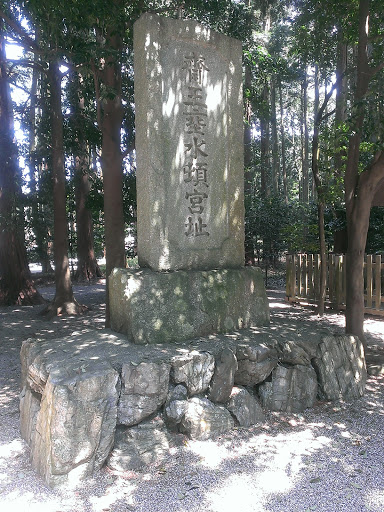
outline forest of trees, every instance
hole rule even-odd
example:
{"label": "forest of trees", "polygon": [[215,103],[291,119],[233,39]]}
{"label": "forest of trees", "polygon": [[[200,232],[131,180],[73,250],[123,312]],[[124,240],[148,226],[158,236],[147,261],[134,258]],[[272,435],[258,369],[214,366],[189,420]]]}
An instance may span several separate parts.
{"label": "forest of trees", "polygon": [[[243,41],[245,190],[246,208],[246,263],[271,262],[287,251],[319,252],[347,250],[347,294],[346,331],[363,337],[363,252],[384,252],[384,207],[370,207],[384,183],[383,131],[384,127],[384,8],[382,0],[195,0],[184,2],[168,0],[149,1],[97,0],[91,3],[81,0],[0,0],[0,305],[41,303],[27,263],[38,262],[47,273],[54,263],[56,296],[46,309],[49,314],[80,313],[82,308],[73,295],[72,279],[89,280],[102,275],[96,259],[105,254],[107,276],[115,266],[125,266],[127,256],[133,256],[133,248],[126,246],[127,235],[135,234],[135,160],[133,38],[133,24],[143,12],[150,11],[165,16],[191,18]],[[19,59],[7,58],[7,48],[14,46],[24,49]],[[70,258],[77,259],[77,270],[71,277]],[[15,140],[15,125],[22,136]]]}

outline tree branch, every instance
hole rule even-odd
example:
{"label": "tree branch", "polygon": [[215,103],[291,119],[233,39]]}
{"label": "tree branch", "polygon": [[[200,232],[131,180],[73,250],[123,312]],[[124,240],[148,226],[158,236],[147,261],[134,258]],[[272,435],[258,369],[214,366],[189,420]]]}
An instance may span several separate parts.
{"label": "tree branch", "polygon": [[0,15],[9,27],[11,27],[20,38],[22,43],[27,46],[30,50],[36,53],[42,54],[44,52],[40,46],[34,41],[20,24],[14,19],[8,16],[4,11],[0,9]]}
{"label": "tree branch", "polygon": [[371,68],[371,77],[372,77],[379,72],[384,68],[384,60],[383,62],[379,64],[379,65],[374,68]]}
{"label": "tree branch", "polygon": [[122,152],[122,159],[123,159],[129,155],[135,148],[135,142],[132,142],[124,152]]}
{"label": "tree branch", "polygon": [[39,71],[46,72],[46,71],[43,66],[43,65],[27,59],[7,59],[7,62],[11,63],[12,65],[10,69],[10,72],[16,67],[20,65],[21,66],[39,70]]}
{"label": "tree branch", "polygon": [[318,126],[323,120],[327,118],[335,112],[335,109],[331,112],[325,115],[323,115],[325,109],[334,91],[338,86],[341,82],[344,77],[345,72],[338,77],[338,78],[331,88],[327,93],[321,106],[319,109],[315,118],[314,124]]}

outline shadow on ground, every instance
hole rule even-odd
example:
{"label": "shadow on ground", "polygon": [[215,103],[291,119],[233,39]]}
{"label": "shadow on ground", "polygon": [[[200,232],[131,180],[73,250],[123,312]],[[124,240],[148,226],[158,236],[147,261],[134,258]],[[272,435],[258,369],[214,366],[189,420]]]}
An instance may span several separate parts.
{"label": "shadow on ground", "polygon": [[[40,307],[0,308],[0,499],[2,512],[22,510],[45,512],[128,511],[145,512],[234,512],[303,512],[307,511],[330,512],[383,511],[384,507],[384,376],[373,376],[368,379],[366,396],[352,403],[337,402],[333,403],[317,402],[315,407],[300,414],[289,415],[268,413],[266,423],[247,429],[238,428],[218,439],[202,442],[185,440],[184,447],[174,449],[160,467],[150,467],[146,471],[117,473],[105,468],[85,484],[74,490],[50,491],[30,467],[27,445],[20,439],[18,427],[18,402],[20,371],[19,352],[22,340],[29,337],[51,339],[87,329],[102,329],[104,325],[105,303],[105,283],[94,285],[74,285],[76,299],[90,308],[83,317],[63,317],[47,320],[37,314]],[[286,304],[283,291],[268,291],[270,303],[272,328],[289,330],[304,337],[319,329],[343,333],[343,318],[341,313],[329,313],[320,320],[311,310]],[[368,318],[367,323],[370,353],[383,354],[384,321]],[[40,289],[46,298],[53,298],[54,287]]]}

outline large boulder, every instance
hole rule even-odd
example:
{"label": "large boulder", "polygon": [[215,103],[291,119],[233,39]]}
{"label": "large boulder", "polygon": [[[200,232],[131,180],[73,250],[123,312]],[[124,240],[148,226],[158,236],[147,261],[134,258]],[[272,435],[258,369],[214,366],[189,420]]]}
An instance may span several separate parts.
{"label": "large boulder", "polygon": [[190,396],[202,393],[207,390],[214,372],[215,363],[214,356],[207,352],[200,352],[195,350],[183,355],[177,356],[171,360],[173,381],[177,384],[181,383],[185,385]]}
{"label": "large boulder", "polygon": [[186,411],[188,404],[187,400],[188,398],[188,392],[184,385],[179,384],[173,389],[168,394],[166,402],[164,406],[164,416],[168,429],[175,430],[180,423]]}
{"label": "large boulder", "polygon": [[317,376],[315,370],[309,366],[298,365],[290,367],[279,366],[273,370],[271,380],[264,382],[257,388],[263,405],[267,409],[274,411],[291,412],[300,412],[309,407],[313,406],[316,398],[318,389],[317,380]]}
{"label": "large boulder", "polygon": [[28,386],[24,386],[20,395],[20,429],[22,438],[26,441],[29,446],[31,446],[35,434],[37,418],[41,404],[41,394],[35,392]]}
{"label": "large boulder", "polygon": [[245,386],[252,386],[265,380],[271,373],[278,363],[278,352],[276,343],[270,343],[265,342],[258,344],[239,344],[237,348],[236,355],[238,363],[238,369],[235,374],[235,384]]}
{"label": "large boulder", "polygon": [[319,394],[321,398],[328,400],[336,400],[341,398],[349,400],[361,397],[364,393],[367,375],[363,346],[358,337],[347,335],[333,335],[325,336],[319,343],[316,356],[312,362],[317,372],[319,381]]}
{"label": "large boulder", "polygon": [[306,351],[296,343],[292,341],[286,340],[281,340],[278,342],[279,348],[279,360],[284,364],[301,365],[308,366],[311,364],[311,360],[310,356],[307,351]]}
{"label": "large boulder", "polygon": [[193,397],[189,401],[180,425],[180,431],[186,434],[192,439],[205,440],[230,430],[234,427],[234,421],[229,411],[222,406],[214,404],[205,398]]}
{"label": "large boulder", "polygon": [[[36,424],[34,434],[30,435],[32,465],[43,477],[48,485],[53,486],[74,483],[93,474],[105,461],[113,445],[117,411],[117,392],[118,374],[108,362],[95,361],[87,368],[79,368],[76,363],[51,370],[41,398],[40,408],[36,416]],[[28,435],[29,429],[25,428],[24,435]]]}
{"label": "large boulder", "polygon": [[259,401],[244,388],[234,387],[229,400],[226,406],[228,409],[236,419],[239,425],[243,427],[248,427],[257,423],[265,421],[265,416]]}
{"label": "large boulder", "polygon": [[170,365],[164,362],[146,362],[136,363],[130,362],[122,365],[122,386],[120,399],[118,405],[118,422],[128,426],[137,424],[155,412],[166,400],[168,390],[170,370]]}
{"label": "large boulder", "polygon": [[144,467],[150,465],[157,465],[161,464],[165,456],[169,455],[170,441],[170,436],[165,428],[163,423],[158,417],[151,421],[145,421],[134,427],[120,427],[116,430],[114,447],[108,459],[107,464],[109,468],[119,471],[140,470]]}
{"label": "large boulder", "polygon": [[209,391],[208,398],[213,402],[219,402],[223,403],[227,401],[231,395],[232,389],[234,384],[235,374],[238,368],[237,360],[233,351],[225,347],[217,357],[215,363],[215,368]]}

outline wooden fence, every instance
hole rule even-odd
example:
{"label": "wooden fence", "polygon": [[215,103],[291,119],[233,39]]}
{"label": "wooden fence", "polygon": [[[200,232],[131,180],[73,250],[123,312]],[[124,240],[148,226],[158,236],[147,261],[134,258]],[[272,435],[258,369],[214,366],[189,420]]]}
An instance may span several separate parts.
{"label": "wooden fence", "polygon": [[[313,303],[317,302],[320,291],[320,254],[287,254],[286,283],[286,299],[293,302],[306,302]],[[384,284],[384,266],[381,255],[366,255],[364,266],[364,286],[365,312],[369,314],[384,316],[384,298],[383,294]],[[346,281],[345,263],[346,255],[328,254],[327,261],[326,304],[334,309],[345,309]]]}

